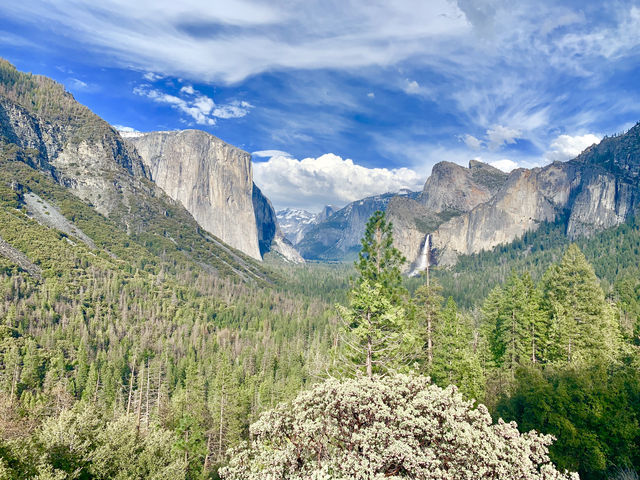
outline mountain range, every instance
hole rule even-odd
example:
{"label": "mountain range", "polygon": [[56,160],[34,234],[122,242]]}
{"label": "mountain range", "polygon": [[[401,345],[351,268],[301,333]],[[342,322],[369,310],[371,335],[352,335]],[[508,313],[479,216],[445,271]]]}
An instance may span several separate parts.
{"label": "mountain range", "polygon": [[[160,253],[173,249],[195,261],[250,278],[261,277],[259,262],[267,254],[298,264],[305,259],[319,261],[343,261],[356,256],[367,220],[377,210],[385,210],[394,227],[395,245],[408,260],[408,269],[416,266],[429,234],[428,254],[432,262],[451,266],[459,256],[477,253],[510,242],[548,222],[561,222],[568,240],[626,222],[640,204],[640,124],[621,135],[606,137],[573,160],[531,169],[516,169],[508,174],[474,159],[465,167],[449,162],[436,163],[421,192],[404,191],[377,195],[358,200],[340,208],[328,206],[316,215],[299,209],[275,211],[270,201],[253,182],[251,155],[201,130],[136,133],[119,132],[78,102],[61,85],[48,78],[21,73],[6,61],[0,61],[0,152],[6,179],[10,161],[19,161],[77,197],[132,238]],[[64,214],[53,198],[43,198],[13,178],[23,204],[33,217],[88,244],[96,242]],[[39,214],[41,202],[46,202],[48,214]]]}

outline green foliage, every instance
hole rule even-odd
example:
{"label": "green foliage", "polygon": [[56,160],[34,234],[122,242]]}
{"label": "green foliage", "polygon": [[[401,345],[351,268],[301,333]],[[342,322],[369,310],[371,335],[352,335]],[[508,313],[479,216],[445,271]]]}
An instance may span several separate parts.
{"label": "green foliage", "polygon": [[610,366],[599,363],[594,365],[560,369],[552,368],[542,370],[530,367],[519,370],[515,390],[512,396],[503,398],[497,408],[497,414],[508,420],[516,420],[521,430],[535,429],[544,433],[552,434],[558,439],[550,450],[550,456],[559,467],[578,471],[583,479],[602,479],[617,468],[640,467],[640,377],[637,363],[628,365]]}
{"label": "green foliage", "polygon": [[483,306],[483,320],[488,332],[489,346],[494,364],[509,370],[512,375],[520,365],[538,363],[543,360],[544,353],[543,349],[547,342],[547,325],[545,312],[541,311],[540,300],[540,291],[533,283],[529,275],[525,274],[521,277],[513,273],[503,287],[496,287],[489,295]]}
{"label": "green foliage", "polygon": [[379,283],[370,286],[369,279],[364,279],[350,291],[349,309],[338,305],[338,310],[345,324],[346,333],[345,344],[345,360],[344,367],[361,371],[370,377],[375,372],[385,372],[389,370],[397,369],[407,364],[407,355],[412,353],[412,346],[415,341],[412,335],[412,329],[404,310],[400,307],[393,305],[388,296]]}
{"label": "green foliage", "polygon": [[393,245],[392,224],[386,221],[385,213],[377,210],[371,217],[367,223],[362,241],[362,247],[355,265],[361,280],[366,280],[373,284],[379,284],[384,291],[389,293],[396,300],[405,291],[402,287],[401,267],[407,261]]}
{"label": "green foliage", "polygon": [[543,281],[543,307],[547,312],[549,324],[549,333],[545,355],[548,361],[579,362],[596,358],[612,360],[618,355],[620,346],[619,331],[612,310],[606,300],[593,269],[576,244],[570,244],[560,263],[549,269]]}

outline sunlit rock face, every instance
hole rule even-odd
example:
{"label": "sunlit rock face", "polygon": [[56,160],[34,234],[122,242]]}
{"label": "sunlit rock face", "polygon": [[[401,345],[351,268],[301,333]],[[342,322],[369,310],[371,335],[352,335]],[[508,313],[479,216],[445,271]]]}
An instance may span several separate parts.
{"label": "sunlit rock face", "polygon": [[135,146],[150,173],[152,180],[172,198],[182,204],[202,227],[231,246],[257,259],[261,258],[258,229],[254,211],[251,155],[205,132],[197,130],[167,132],[152,132],[128,138],[129,142]]}

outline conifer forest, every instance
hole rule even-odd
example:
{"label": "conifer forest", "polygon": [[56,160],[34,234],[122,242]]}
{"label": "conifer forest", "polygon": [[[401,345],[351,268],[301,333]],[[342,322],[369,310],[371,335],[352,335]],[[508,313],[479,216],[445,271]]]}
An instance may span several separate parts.
{"label": "conifer forest", "polygon": [[29,0],[0,2],[0,480],[640,480],[640,7],[637,0],[611,2],[466,0],[312,1]]}

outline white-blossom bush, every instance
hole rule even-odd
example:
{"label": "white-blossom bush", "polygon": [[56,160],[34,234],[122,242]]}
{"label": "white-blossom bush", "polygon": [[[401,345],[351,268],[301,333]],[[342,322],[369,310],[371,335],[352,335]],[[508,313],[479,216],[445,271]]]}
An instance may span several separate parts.
{"label": "white-blossom bush", "polygon": [[578,479],[578,475],[558,472],[550,462],[547,450],[553,437],[532,432],[520,434],[514,423],[499,422],[494,426],[484,404],[474,408],[473,403],[465,400],[455,387],[439,388],[424,377],[398,375],[387,377],[359,378],[340,381],[332,379],[302,393],[292,402],[283,404],[264,414],[250,427],[251,441],[233,451],[231,463],[219,472],[224,480],[237,480],[406,479],[462,480],[467,479],[533,480]]}

